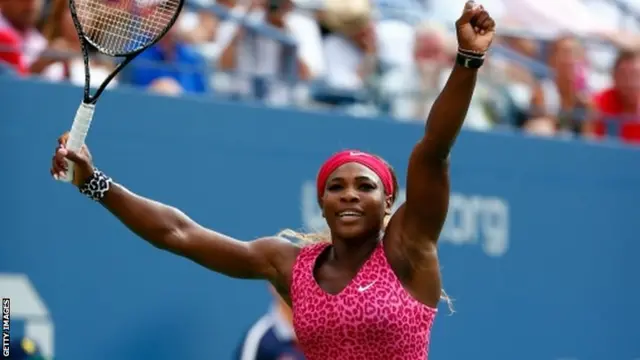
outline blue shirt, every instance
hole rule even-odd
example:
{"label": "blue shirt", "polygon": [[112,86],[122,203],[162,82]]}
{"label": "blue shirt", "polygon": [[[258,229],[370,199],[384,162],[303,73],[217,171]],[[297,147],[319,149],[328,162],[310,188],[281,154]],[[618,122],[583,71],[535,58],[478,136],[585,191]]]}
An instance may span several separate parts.
{"label": "blue shirt", "polygon": [[[186,92],[197,93],[202,93],[206,91],[206,76],[203,74],[206,64],[201,56],[186,45],[177,44],[174,50],[175,54],[169,62],[157,44],[141,53],[131,64],[131,81],[133,85],[145,87],[150,85],[155,80],[161,78],[171,78],[177,81]],[[186,67],[186,69],[180,67],[182,66]]]}
{"label": "blue shirt", "polygon": [[235,360],[303,360],[305,359],[300,349],[298,348],[293,330],[290,325],[279,313],[276,306],[273,306],[271,310],[257,321],[248,331],[245,335],[236,353]]}

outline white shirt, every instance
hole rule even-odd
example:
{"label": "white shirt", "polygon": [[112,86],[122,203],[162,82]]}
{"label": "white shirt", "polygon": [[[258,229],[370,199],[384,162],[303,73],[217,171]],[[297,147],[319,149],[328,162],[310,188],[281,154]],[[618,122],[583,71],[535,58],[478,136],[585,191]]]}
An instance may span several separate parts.
{"label": "white shirt", "polygon": [[378,57],[383,64],[394,67],[399,66],[405,67],[412,65],[413,60],[415,37],[415,30],[413,26],[403,21],[390,19],[379,21],[376,25],[376,38]]}
{"label": "white shirt", "polygon": [[350,41],[340,35],[331,34],[324,38],[324,53],[326,61],[327,70],[325,79],[328,85],[332,87],[351,90],[360,90],[363,86],[363,82],[358,73],[358,69],[365,56],[364,52],[358,48]]}
{"label": "white shirt", "polygon": [[[85,78],[84,66],[82,58],[75,58],[69,61],[69,82],[78,86],[84,86]],[[41,76],[50,81],[56,82],[65,80],[65,71],[63,63],[57,62],[50,65],[43,70]],[[96,88],[101,85],[104,80],[110,75],[111,71],[108,69],[94,64],[90,64],[90,73],[91,77],[90,86]],[[113,79],[106,87],[108,89],[115,87],[117,83],[117,79]]]}

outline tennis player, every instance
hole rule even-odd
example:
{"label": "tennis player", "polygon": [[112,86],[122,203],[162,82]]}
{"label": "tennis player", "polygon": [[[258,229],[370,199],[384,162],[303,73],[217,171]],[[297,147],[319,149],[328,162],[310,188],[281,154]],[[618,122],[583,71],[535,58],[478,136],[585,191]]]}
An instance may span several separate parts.
{"label": "tennis player", "polygon": [[317,178],[317,197],[329,229],[329,234],[307,234],[287,233],[308,241],[307,246],[299,246],[276,235],[248,242],[240,241],[200,226],[178,209],[136,195],[95,168],[87,147],[76,153],[65,149],[66,136],[61,137],[52,162],[52,175],[64,175],[66,158],[77,164],[73,182],[83,194],[99,202],[135,233],[155,246],[188,258],[217,272],[236,278],[268,280],[292,307],[295,334],[308,360],[345,360],[349,359],[386,360],[423,360],[427,358],[431,328],[439,301],[443,297],[437,252],[437,241],[447,213],[449,194],[449,153],[463,123],[474,89],[478,72],[494,36],[495,22],[482,6],[468,2],[456,24],[459,48],[456,63],[445,86],[430,112],[424,137],[417,143],[409,159],[406,201],[393,215],[391,210],[398,191],[396,177],[390,166],[377,156],[358,151],[342,151],[332,156],[321,166]]}

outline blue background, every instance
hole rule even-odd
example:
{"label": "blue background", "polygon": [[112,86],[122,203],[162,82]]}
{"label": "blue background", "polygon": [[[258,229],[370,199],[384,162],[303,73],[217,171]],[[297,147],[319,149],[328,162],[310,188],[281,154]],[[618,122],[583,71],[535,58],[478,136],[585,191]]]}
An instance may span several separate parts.
{"label": "blue background", "polygon": [[[614,145],[542,140],[507,134],[462,132],[453,154],[451,175],[456,208],[450,212],[440,252],[446,291],[455,299],[456,313],[451,317],[443,304],[434,329],[431,352],[433,359],[549,360],[561,358],[623,360],[640,357],[640,307],[639,266],[640,151]],[[46,302],[55,325],[56,358],[64,359],[228,359],[244,330],[267,308],[270,298],[265,282],[230,280],[138,240],[102,208],[79,195],[73,187],[51,180],[48,171],[57,136],[68,128],[81,98],[81,88],[0,78],[0,135],[4,164],[0,181],[1,217],[0,272],[26,273]],[[403,184],[408,155],[423,131],[420,125],[393,123],[384,119],[352,119],[347,117],[191,99],[172,99],[119,90],[105,94],[100,100],[88,141],[97,165],[135,192],[181,208],[200,223],[246,241],[288,227],[299,228],[319,223],[309,188],[323,159],[342,148],[358,148],[380,154],[396,167]]]}

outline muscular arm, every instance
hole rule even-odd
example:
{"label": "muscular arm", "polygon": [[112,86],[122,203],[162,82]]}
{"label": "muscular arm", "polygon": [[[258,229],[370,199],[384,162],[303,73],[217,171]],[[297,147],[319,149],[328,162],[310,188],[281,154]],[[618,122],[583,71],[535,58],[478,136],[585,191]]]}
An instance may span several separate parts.
{"label": "muscular arm", "polygon": [[101,203],[125,225],[136,234],[156,247],[190,259],[199,264],[219,273],[232,277],[250,279],[267,279],[281,287],[283,278],[281,272],[287,259],[295,258],[296,247],[287,241],[272,237],[259,239],[251,242],[240,241],[202,227],[176,208],[136,195],[118,184],[114,184]]}
{"label": "muscular arm", "polygon": [[[456,64],[444,88],[432,107],[426,123],[425,134],[415,147],[409,159],[406,202],[405,207],[399,215],[402,231],[402,244],[407,254],[416,254],[435,253],[435,248],[427,245],[436,243],[445,220],[448,208],[449,194],[449,183],[448,164],[449,154],[466,116],[476,84],[478,70],[469,68]],[[495,23],[483,7],[469,0],[465,5],[462,15],[456,22],[457,37],[460,48],[472,53],[486,53],[495,34]],[[411,259],[422,262],[423,258]],[[428,265],[434,263],[426,260]],[[460,56],[468,56],[461,52]]]}
{"label": "muscular arm", "polygon": [[407,180],[407,198],[404,211],[403,224],[405,238],[410,241],[420,243],[437,241],[447,213],[449,197],[449,185],[448,162],[449,153],[464,121],[476,83],[477,70],[469,69],[456,65],[453,70],[442,92],[434,103],[427,121],[424,136],[415,147],[410,157]]}

